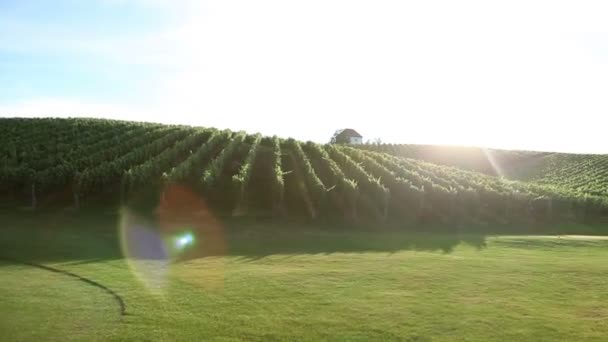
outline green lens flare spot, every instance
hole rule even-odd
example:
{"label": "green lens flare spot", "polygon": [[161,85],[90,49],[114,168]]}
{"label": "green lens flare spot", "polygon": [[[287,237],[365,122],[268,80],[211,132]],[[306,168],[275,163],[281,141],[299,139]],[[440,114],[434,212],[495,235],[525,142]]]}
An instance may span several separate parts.
{"label": "green lens flare spot", "polygon": [[193,245],[195,241],[194,235],[191,233],[185,233],[178,236],[174,239],[174,243],[175,247],[179,249],[183,249]]}

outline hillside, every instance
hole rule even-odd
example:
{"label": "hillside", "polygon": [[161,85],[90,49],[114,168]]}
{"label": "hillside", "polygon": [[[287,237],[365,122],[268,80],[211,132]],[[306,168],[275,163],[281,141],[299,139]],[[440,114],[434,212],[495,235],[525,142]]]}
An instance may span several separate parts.
{"label": "hillside", "polygon": [[[511,181],[472,171],[345,146],[319,144],[206,128],[91,119],[1,119],[0,124],[0,188],[4,202],[13,205],[49,206],[90,205],[103,201],[130,203],[169,201],[176,187],[205,201],[214,211],[223,215],[248,215],[340,218],[348,221],[485,222],[534,222],[552,220],[588,220],[603,217],[608,213],[607,196],[587,195],[575,188],[550,181],[534,182]],[[525,152],[504,152],[504,159],[522,160],[538,156]]]}
{"label": "hillside", "polygon": [[600,196],[608,196],[608,155],[587,155],[565,154],[551,154],[538,159],[534,168],[523,169],[512,177],[522,180],[531,181],[540,184],[558,184],[563,187],[569,189],[579,192]]}
{"label": "hillside", "polygon": [[418,159],[437,164],[451,166],[479,172],[494,176],[507,176],[519,172],[520,169],[526,169],[535,168],[537,160],[553,153],[543,152],[502,150],[498,149],[488,149],[476,147],[452,146],[430,145],[402,144],[369,144],[359,146],[362,149],[390,154],[399,157]]}
{"label": "hillside", "polygon": [[400,144],[372,144],[360,146],[361,149],[386,153],[400,157],[419,159],[436,164],[452,166],[496,176],[502,176],[512,180],[526,181],[544,185],[555,186],[582,194],[601,196],[608,196],[608,155],[577,154],[525,151],[515,151],[466,147]]}

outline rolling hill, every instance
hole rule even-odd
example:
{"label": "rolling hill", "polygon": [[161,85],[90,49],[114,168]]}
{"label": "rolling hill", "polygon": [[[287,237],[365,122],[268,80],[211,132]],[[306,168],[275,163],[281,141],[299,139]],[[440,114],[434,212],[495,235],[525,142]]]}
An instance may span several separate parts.
{"label": "rolling hill", "polygon": [[510,170],[518,170],[514,165],[526,165],[527,169],[513,180],[493,176],[491,163],[474,149],[468,150],[468,157],[457,158],[455,153],[397,153],[395,147],[379,145],[357,148],[339,145],[328,145],[208,128],[94,119],[0,119],[0,189],[5,205],[56,206],[83,206],[107,201],[128,204],[151,203],[155,205],[167,199],[167,189],[178,187],[199,198],[220,215],[331,218],[349,221],[442,222],[526,222],[600,219],[608,215],[608,198],[606,194],[607,156],[579,156],[561,157],[537,152],[499,151],[494,154],[500,165],[511,165]]}
{"label": "rolling hill", "polygon": [[515,178],[540,184],[558,184],[562,187],[586,194],[601,196],[608,196],[608,155],[556,154],[551,154],[538,159],[534,168],[523,169],[521,173],[514,175]]}
{"label": "rolling hill", "polygon": [[516,151],[489,149],[474,147],[465,147],[399,144],[372,144],[361,146],[361,149],[391,154],[395,156],[418,159],[437,164],[452,166],[496,176],[501,176],[512,180],[516,180],[551,186],[558,186],[578,193],[599,196],[608,196],[608,155],[557,153],[550,152]]}
{"label": "rolling hill", "polygon": [[368,144],[359,146],[363,149],[385,153],[400,157],[418,159],[437,164],[451,166],[479,172],[494,176],[501,176],[513,174],[522,168],[533,168],[536,160],[552,153],[544,152],[502,150],[498,149],[490,149],[475,147],[431,145],[401,144]]}

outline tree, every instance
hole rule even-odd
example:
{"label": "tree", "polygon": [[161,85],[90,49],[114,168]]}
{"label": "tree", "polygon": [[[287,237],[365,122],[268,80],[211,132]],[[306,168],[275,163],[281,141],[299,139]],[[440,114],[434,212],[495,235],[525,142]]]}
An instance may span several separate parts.
{"label": "tree", "polygon": [[367,145],[379,145],[383,144],[383,142],[381,138],[377,137],[372,140],[368,139],[365,143]]}

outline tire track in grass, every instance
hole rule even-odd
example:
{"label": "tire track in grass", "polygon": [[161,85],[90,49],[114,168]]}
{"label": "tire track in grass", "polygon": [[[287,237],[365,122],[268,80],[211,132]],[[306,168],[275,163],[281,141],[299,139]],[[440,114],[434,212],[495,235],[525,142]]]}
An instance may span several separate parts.
{"label": "tire track in grass", "polygon": [[18,260],[10,258],[4,257],[0,257],[0,261],[2,261],[24,265],[37,268],[51,272],[68,276],[76,279],[98,288],[102,290],[113,297],[120,309],[120,317],[127,315],[126,310],[126,305],[124,299],[117,293],[111,289],[104,285],[91,279],[87,278],[71,272],[40,264]]}

